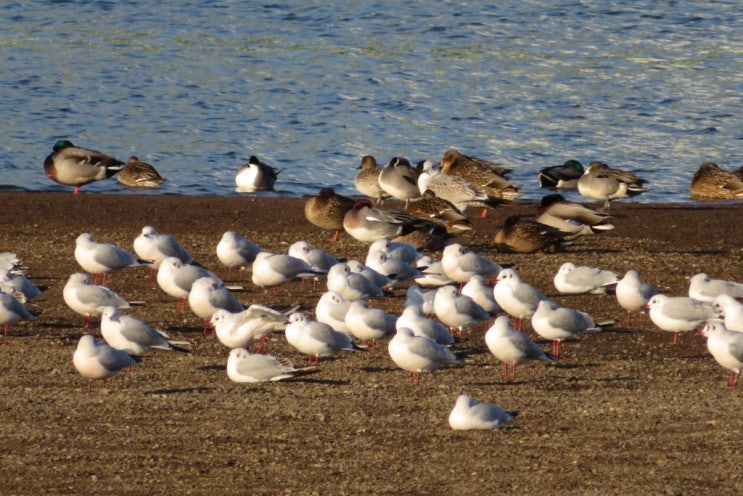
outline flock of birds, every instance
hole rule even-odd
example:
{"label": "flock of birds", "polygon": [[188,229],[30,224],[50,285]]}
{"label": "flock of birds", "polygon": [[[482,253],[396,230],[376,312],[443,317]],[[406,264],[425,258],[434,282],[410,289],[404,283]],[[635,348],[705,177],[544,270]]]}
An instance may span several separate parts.
{"label": "flock of birds", "polygon": [[[517,367],[533,359],[549,363],[559,356],[561,342],[601,329],[613,322],[597,322],[588,313],[560,305],[520,278],[515,268],[502,266],[447,238],[469,228],[464,211],[471,207],[489,209],[520,197],[520,186],[507,179],[508,169],[450,150],[438,164],[427,160],[415,167],[399,156],[380,168],[372,156],[364,157],[354,184],[364,199],[349,199],[326,188],[305,203],[305,215],[312,224],[329,231],[343,232],[369,245],[366,260],[343,260],[299,240],[285,253],[271,253],[232,231],[225,232],[215,249],[218,260],[231,272],[250,270],[252,284],[272,291],[291,281],[327,285],[314,310],[314,319],[297,307],[280,311],[259,303],[245,307],[217,275],[198,264],[174,237],[147,225],[133,243],[134,253],[108,243],[98,243],[87,232],[78,236],[74,255],[83,272],[71,274],[62,293],[68,307],[84,317],[86,329],[92,319],[100,320],[101,343],[90,333],[80,339],[72,359],[76,369],[88,382],[89,393],[94,380],[106,380],[133,366],[149,349],[188,350],[189,341],[177,341],[134,316],[121,312],[139,303],[126,300],[105,286],[107,275],[129,267],[148,266],[160,289],[175,299],[178,310],[189,309],[204,322],[204,335],[211,326],[220,342],[230,349],[226,375],[235,382],[275,381],[319,371],[318,360],[343,352],[374,351],[379,340],[389,338],[387,352],[394,365],[408,372],[410,384],[419,384],[422,375],[443,367],[466,366],[466,360],[452,352],[451,345],[469,329],[492,322],[484,336],[488,350],[504,365],[504,381],[515,381]],[[690,281],[688,296],[663,296],[631,269],[622,278],[610,271],[565,262],[554,276],[554,286],[560,294],[615,294],[618,304],[627,311],[628,326],[634,313],[647,314],[656,327],[675,334],[701,329],[713,358],[730,371],[729,386],[736,386],[743,361],[743,284],[696,275]],[[575,188],[583,195],[608,202],[647,191],[643,179],[595,161],[585,171],[577,161],[570,161],[563,166],[545,169],[539,174],[544,186],[560,189]],[[43,166],[50,178],[75,187],[113,175],[123,164],[95,151],[75,147],[68,141],[59,141]],[[547,232],[560,231],[562,241],[611,229],[608,214],[551,194],[541,208],[542,221],[533,220]],[[35,317],[23,304],[41,293],[19,270],[19,259],[13,254],[1,255],[0,321],[5,327],[5,343],[10,325]],[[514,416],[497,407],[460,395],[449,418],[452,429],[491,429],[508,423]],[[287,360],[263,354],[268,335],[282,331],[288,344],[308,357],[307,367],[296,367]],[[278,173],[251,157],[244,176],[272,187]],[[398,288],[406,290],[405,308],[398,316],[373,305]],[[552,342],[551,352],[544,351],[522,331],[526,319],[538,336]],[[405,209],[384,208],[383,202],[390,197],[405,203]],[[419,202],[435,204],[425,216]],[[575,212],[589,212],[577,219]],[[514,242],[506,236],[500,242]]]}

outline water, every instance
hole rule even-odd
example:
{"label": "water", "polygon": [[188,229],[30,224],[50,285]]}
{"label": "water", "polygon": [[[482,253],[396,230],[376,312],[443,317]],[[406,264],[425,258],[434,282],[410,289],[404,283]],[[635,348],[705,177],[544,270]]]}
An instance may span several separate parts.
{"label": "water", "polygon": [[[743,6],[740,2],[644,1],[507,1],[485,8],[477,2],[317,2],[218,2],[195,0],[172,7],[153,2],[4,2],[0,41],[0,136],[0,184],[38,191],[71,190],[50,181],[42,171],[43,160],[59,138],[124,159],[133,154],[154,165],[169,180],[153,194],[235,195],[234,173],[253,154],[282,170],[275,195],[290,196],[313,194],[326,184],[347,195],[358,194],[351,184],[362,155],[373,154],[381,164],[395,156],[438,159],[449,147],[515,168],[512,178],[524,185],[527,200],[542,196],[535,176],[540,168],[575,158],[585,163],[598,159],[648,178],[652,191],[636,198],[642,202],[690,202],[688,185],[699,163],[710,160],[729,170],[743,165],[743,78]],[[131,193],[111,180],[84,186],[83,191]]]}

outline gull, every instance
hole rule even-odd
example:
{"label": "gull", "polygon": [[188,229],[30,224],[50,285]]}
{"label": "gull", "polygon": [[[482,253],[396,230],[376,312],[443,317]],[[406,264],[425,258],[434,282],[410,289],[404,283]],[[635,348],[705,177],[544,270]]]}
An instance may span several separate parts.
{"label": "gull", "polygon": [[256,156],[251,155],[246,164],[239,169],[235,177],[236,191],[239,192],[273,191],[275,183],[281,170],[277,171],[272,167],[262,162]]}
{"label": "gull", "polygon": [[335,330],[351,336],[352,334],[346,320],[346,316],[352,302],[344,298],[337,292],[333,291],[326,291],[318,300],[315,310],[315,317],[317,321],[322,322],[330,326]]}
{"label": "gull", "polygon": [[410,328],[398,328],[395,335],[389,342],[388,351],[391,359],[397,366],[409,372],[409,384],[420,384],[422,372],[429,373],[443,366],[458,365],[463,364],[450,349],[425,336],[416,336]]}
{"label": "gull", "polygon": [[743,304],[729,295],[721,294],[714,300],[714,310],[724,318],[724,324],[727,329],[731,331],[743,332]]}
{"label": "gull", "polygon": [[496,283],[493,290],[494,298],[499,305],[503,310],[514,318],[518,320],[518,327],[520,331],[523,327],[523,321],[525,318],[530,319],[536,310],[541,300],[551,301],[547,297],[532,286],[527,283],[523,282],[515,270],[511,268],[505,268],[498,274]]}
{"label": "gull", "polygon": [[568,190],[576,190],[578,181],[584,172],[583,164],[576,160],[567,160],[563,165],[549,166],[540,170],[538,176],[540,187],[545,188],[552,188]]}
{"label": "gull", "polygon": [[726,329],[724,323],[718,319],[711,319],[706,324],[702,332],[707,338],[707,347],[709,351],[720,365],[725,368],[730,370],[730,374],[728,383],[728,387],[733,387],[737,385],[740,373],[743,366],[743,333],[733,331]]}
{"label": "gull", "polygon": [[256,383],[282,380],[319,371],[317,367],[309,367],[299,368],[295,367],[286,359],[260,354],[254,354],[243,348],[235,348],[230,351],[226,368],[228,377],[234,382],[243,383]]}
{"label": "gull", "polygon": [[294,312],[289,317],[289,322],[284,333],[288,343],[299,351],[308,355],[308,364],[318,363],[320,358],[330,357],[341,351],[356,351],[360,350],[353,343],[348,335],[335,330],[327,324],[309,319],[301,312]]}
{"label": "gull", "polygon": [[369,247],[367,253],[371,253],[378,250],[384,252],[389,258],[394,259],[401,260],[409,264],[414,264],[421,256],[421,250],[411,243],[403,242],[398,242],[392,241],[388,238],[380,238],[373,242]]}
{"label": "gull", "polygon": [[552,354],[557,357],[560,353],[560,345],[563,340],[572,339],[582,333],[601,330],[592,317],[587,313],[564,307],[559,306],[547,300],[541,300],[532,318],[532,327],[537,334],[544,338],[552,341]]}
{"label": "gull", "polygon": [[406,292],[406,300],[404,305],[405,307],[413,305],[420,307],[423,314],[426,315],[435,315],[434,306],[434,302],[437,290],[438,289],[423,291],[418,285],[411,285]]}
{"label": "gull", "polygon": [[367,155],[362,158],[359,168],[360,170],[356,175],[354,181],[355,188],[363,195],[375,199],[376,205],[381,205],[384,199],[388,198],[391,196],[383,190],[379,184],[379,176],[383,167],[379,167],[374,156]]}
{"label": "gull", "polygon": [[583,235],[596,234],[610,230],[615,227],[608,222],[611,216],[577,202],[569,201],[559,194],[552,194],[543,196],[536,214],[536,222],[556,228],[565,233]]}
{"label": "gull", "polygon": [[346,263],[350,271],[360,274],[372,283],[380,288],[385,289],[389,286],[392,281],[388,276],[380,273],[374,269],[365,265],[360,260],[348,260]]}
{"label": "gull", "polygon": [[431,221],[415,216],[405,211],[376,207],[370,199],[361,199],[356,201],[353,208],[345,214],[343,225],[345,230],[350,236],[359,241],[369,243],[373,242],[382,237],[393,239],[399,236],[407,235],[416,232],[421,232],[425,234],[442,235],[446,234],[446,228]]}
{"label": "gull", "polygon": [[256,244],[232,231],[226,231],[217,245],[216,250],[217,257],[221,263],[229,269],[228,277],[232,278],[232,270],[238,268],[242,277],[245,269],[253,263],[257,255],[261,250]]}
{"label": "gull", "polygon": [[448,419],[450,427],[455,430],[489,430],[502,427],[507,423],[514,419],[514,415],[507,412],[498,406],[479,402],[471,398],[465,394],[461,394],[457,399],[455,405],[450,413]]}
{"label": "gull", "polygon": [[217,309],[213,314],[210,320],[219,341],[228,348],[243,348],[248,349],[257,341],[261,341],[255,353],[261,353],[269,334],[276,331],[284,331],[288,315],[298,308],[295,307],[286,312],[278,311],[264,305],[256,303],[251,305],[246,309],[236,313],[225,309]]}
{"label": "gull", "polygon": [[460,333],[481,321],[489,318],[489,314],[469,297],[461,294],[457,288],[453,286],[444,286],[437,289],[434,300],[434,311],[437,319],[452,330],[457,329]]}
{"label": "gull", "polygon": [[398,329],[405,327],[411,329],[416,336],[424,336],[434,340],[440,344],[447,345],[453,344],[455,341],[453,337],[446,326],[439,322],[424,315],[420,306],[416,305],[407,305],[396,321],[395,328]]}
{"label": "gull", "polygon": [[634,312],[640,312],[640,316],[641,322],[644,315],[643,309],[653,295],[658,293],[655,287],[641,279],[637,271],[629,269],[617,284],[615,290],[618,303],[627,311],[627,326],[631,325],[631,317]]}
{"label": "gull", "polygon": [[81,233],[76,240],[76,246],[74,254],[76,260],[82,269],[94,276],[94,283],[96,283],[99,275],[103,274],[103,284],[105,285],[108,274],[129,267],[137,267],[143,265],[134,255],[125,250],[119,248],[112,244],[94,242],[91,234],[87,233]]}
{"label": "gull", "polygon": [[4,269],[0,269],[0,291],[10,294],[17,294],[22,295],[22,299],[28,301],[33,299],[40,295],[45,288],[40,288],[29,281],[29,279],[22,274],[16,274],[9,270]]}
{"label": "gull", "polygon": [[329,270],[327,276],[327,289],[338,293],[347,300],[353,301],[353,300],[384,296],[384,290],[359,273],[352,272],[348,264],[344,263],[338,263]]}
{"label": "gull", "polygon": [[339,262],[339,260],[323,250],[314,247],[304,240],[300,240],[292,244],[288,251],[289,255],[304,261],[310,266],[313,271],[320,273],[326,273],[334,265]]}
{"label": "gull", "polygon": [[400,259],[389,258],[384,251],[377,250],[368,253],[365,263],[369,267],[386,276],[392,281],[385,286],[391,288],[403,286],[418,277],[422,275],[421,271],[416,267]]}
{"label": "gull", "polygon": [[158,188],[165,180],[150,163],[141,162],[137,156],[130,156],[126,164],[117,176],[118,183],[124,186],[135,188]]}
{"label": "gull", "polygon": [[73,355],[73,364],[76,369],[83,377],[88,379],[87,393],[91,393],[93,381],[98,379],[102,380],[105,385],[108,378],[118,375],[122,370],[126,370],[136,363],[135,359],[125,352],[120,350],[117,350],[105,343],[96,343],[95,338],[91,335],[83,335],[80,339]]}
{"label": "gull", "polygon": [[743,284],[731,281],[716,279],[712,279],[704,273],[699,273],[690,278],[689,293],[689,297],[702,301],[709,302],[714,302],[717,296],[723,294],[730,296],[734,298],[739,298],[743,297]]}
{"label": "gull", "polygon": [[445,247],[442,255],[441,262],[444,273],[454,281],[460,283],[466,283],[474,275],[480,275],[484,278],[496,276],[503,268],[496,263],[475,253],[458,243],[454,243]]}
{"label": "gull", "polygon": [[189,264],[193,262],[192,256],[188,250],[184,249],[172,235],[159,233],[153,226],[146,226],[141,229],[141,234],[134,240],[133,245],[134,251],[139,259],[144,260],[150,263],[150,269],[155,270],[159,268],[163,260],[169,257],[175,257],[185,264]]}
{"label": "gull", "polygon": [[482,307],[490,316],[494,316],[501,312],[501,308],[495,300],[493,288],[485,284],[482,276],[478,275],[474,275],[461,289],[461,294],[469,297],[476,303]]}
{"label": "gull", "polygon": [[22,320],[34,320],[35,316],[16,298],[10,294],[4,292],[0,292],[0,325],[3,325],[4,329],[4,334],[2,342],[0,344],[7,344],[7,337],[10,326]]}
{"label": "gull", "polygon": [[448,201],[458,212],[465,212],[469,206],[479,206],[491,209],[504,204],[510,204],[511,200],[506,200],[498,196],[494,196],[471,182],[466,178],[442,173],[436,165],[429,161],[425,161],[422,165],[422,171],[418,178],[418,186],[422,194],[429,192],[433,193],[436,197]]}
{"label": "gull", "polygon": [[63,298],[66,304],[75,312],[85,316],[85,321],[84,328],[88,328],[91,317],[100,317],[103,309],[107,306],[112,306],[120,309],[129,308],[131,304],[109,289],[102,286],[95,285],[91,285],[87,275],[83,273],[72,273],[69,278],[63,289]]}
{"label": "gull", "polygon": [[353,336],[365,343],[371,341],[371,345],[372,353],[376,348],[376,341],[386,336],[394,333],[397,316],[387,312],[380,308],[370,308],[366,300],[357,300],[350,303],[348,310],[345,316],[345,324]]}
{"label": "gull", "polygon": [[171,341],[166,333],[155,329],[145,322],[133,316],[121,314],[115,306],[107,306],[102,309],[101,322],[101,334],[107,344],[114,348],[135,356],[141,356],[152,348],[171,351],[175,350],[178,345],[188,345],[188,341]]}
{"label": "gull", "polygon": [[[513,329],[507,316],[499,316],[485,333],[485,343],[494,357],[503,362],[504,370],[504,381],[516,381],[516,368],[528,360],[540,360],[551,364],[552,359],[535,343],[523,333]],[[509,363],[511,367],[512,374],[509,378]]]}
{"label": "gull", "polygon": [[688,297],[673,297],[661,294],[655,294],[648,302],[649,316],[653,323],[662,330],[674,333],[674,344],[678,344],[679,332],[695,330],[709,319],[716,317],[714,308],[710,303],[704,302]]}
{"label": "gull", "polygon": [[330,231],[335,231],[331,241],[338,241],[340,233],[343,229],[343,220],[347,212],[352,208],[355,201],[351,198],[343,195],[338,194],[331,188],[322,188],[317,195],[309,198],[304,205],[304,211],[305,217],[310,223],[323,230]]}
{"label": "gull", "polygon": [[605,294],[614,289],[619,280],[618,276],[614,272],[586,266],[577,266],[570,262],[564,262],[554,277],[554,285],[559,292],[565,294]]}
{"label": "gull", "polygon": [[188,296],[188,302],[191,309],[197,316],[203,320],[203,333],[205,335],[211,319],[215,311],[219,309],[224,309],[234,313],[243,311],[245,307],[234,296],[222,283],[216,281],[210,277],[202,277],[194,281]]}
{"label": "gull", "polygon": [[304,261],[286,254],[276,254],[262,250],[256,257],[252,267],[252,283],[258,286],[264,288],[277,286],[296,279],[303,278],[312,278],[316,277],[316,273],[309,264]]}
{"label": "gull", "polygon": [[208,277],[219,283],[223,282],[217,276],[202,267],[190,264],[185,264],[175,257],[168,257],[161,262],[157,273],[156,280],[159,286],[164,292],[173,297],[177,298],[177,310],[184,310],[193,282],[198,279]]}
{"label": "gull", "polygon": [[438,287],[454,283],[454,281],[444,273],[443,268],[440,261],[436,261],[429,255],[424,255],[416,261],[416,267],[422,272],[421,276],[415,278],[416,284],[426,287]]}
{"label": "gull", "polygon": [[619,169],[612,168],[601,162],[594,161],[588,167],[578,181],[577,186],[579,193],[586,197],[605,201],[604,209],[608,209],[610,205],[610,200],[617,199],[626,198],[638,195],[650,190],[642,185],[647,181],[632,174]]}
{"label": "gull", "polygon": [[381,169],[378,179],[379,185],[384,192],[397,199],[405,202],[405,208],[407,209],[410,200],[422,196],[417,183],[417,171],[411,167],[410,163],[407,159],[400,157],[393,157],[387,165]]}
{"label": "gull", "polygon": [[63,185],[74,186],[73,194],[78,194],[81,186],[89,183],[106,179],[121,171],[125,164],[114,158],[98,151],[77,147],[68,140],[59,140],[54,144],[52,153],[44,160],[44,170],[48,177],[54,181]]}

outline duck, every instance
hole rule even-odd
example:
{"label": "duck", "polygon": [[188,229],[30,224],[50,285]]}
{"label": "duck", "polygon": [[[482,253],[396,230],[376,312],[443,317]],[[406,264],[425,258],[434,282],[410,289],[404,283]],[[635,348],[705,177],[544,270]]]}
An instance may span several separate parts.
{"label": "duck", "polygon": [[472,222],[454,205],[450,202],[442,198],[437,197],[433,191],[426,190],[419,199],[412,200],[407,211],[420,217],[429,219],[446,227],[447,231],[451,234],[456,234],[473,230]]}
{"label": "duck", "polygon": [[369,244],[380,238],[387,238],[392,239],[418,231],[424,231],[434,233],[445,233],[446,229],[438,224],[411,214],[405,211],[376,207],[371,199],[358,199],[351,210],[346,213],[343,223],[344,230],[355,239]]}
{"label": "duck", "polygon": [[421,192],[418,186],[418,172],[413,168],[408,160],[402,157],[393,157],[387,165],[383,167],[379,175],[378,180],[379,185],[384,192],[393,197],[405,203],[406,210],[411,200],[421,197]]}
{"label": "duck", "polygon": [[353,208],[355,200],[349,197],[338,194],[331,188],[322,188],[317,195],[308,198],[304,205],[304,213],[307,220],[315,226],[323,230],[330,231],[334,231],[332,241],[338,241],[340,235],[340,231],[343,230],[343,220],[347,212]]}
{"label": "duck", "polygon": [[483,189],[490,195],[502,199],[512,200],[522,196],[523,192],[519,186],[505,177],[511,170],[489,161],[475,157],[464,155],[456,150],[447,150],[439,163],[442,173],[462,177],[466,179],[474,185]]}
{"label": "duck", "polygon": [[276,171],[273,167],[261,162],[256,156],[252,155],[248,158],[248,162],[239,169],[235,177],[236,187],[236,191],[241,192],[273,191],[275,183],[281,170]]}
{"label": "duck", "polygon": [[584,172],[584,167],[579,161],[571,159],[560,165],[546,167],[540,170],[538,176],[540,187],[545,188],[552,188],[570,190],[576,190],[578,180]]}
{"label": "duck", "polygon": [[359,170],[354,179],[354,187],[363,195],[375,199],[375,205],[382,205],[383,201],[391,196],[382,189],[379,183],[379,176],[382,170],[378,165],[374,156],[367,155],[361,158],[361,164],[358,168]]}
{"label": "duck", "polygon": [[614,229],[613,225],[609,223],[610,215],[591,208],[580,203],[566,200],[562,195],[557,193],[543,196],[536,214],[536,221],[542,224],[554,227],[565,233],[581,235],[595,234]]}
{"label": "duck", "polygon": [[158,188],[165,180],[157,171],[153,166],[147,163],[141,162],[137,156],[131,156],[124,167],[117,176],[118,183],[126,187],[142,188]]}
{"label": "duck", "polygon": [[605,201],[604,210],[609,209],[611,200],[633,197],[649,190],[649,188],[643,186],[647,181],[633,174],[619,169],[613,168],[602,162],[592,161],[578,181],[578,190],[580,194],[586,197]]}
{"label": "duck", "polygon": [[712,162],[705,162],[700,165],[693,177],[690,185],[691,197],[698,199],[734,199],[743,198],[743,179],[738,174],[720,169],[718,165]]}
{"label": "duck", "polygon": [[69,186],[74,186],[73,194],[78,194],[81,186],[97,181],[104,180],[111,177],[123,169],[124,163],[110,156],[98,151],[75,146],[70,140],[59,140],[54,144],[52,153],[45,158],[44,165],[44,170],[48,177],[57,183]]}
{"label": "duck", "polygon": [[568,245],[572,236],[554,227],[542,224],[533,219],[513,215],[506,218],[504,225],[494,236],[494,244],[499,251],[521,253],[552,252],[561,250]]}

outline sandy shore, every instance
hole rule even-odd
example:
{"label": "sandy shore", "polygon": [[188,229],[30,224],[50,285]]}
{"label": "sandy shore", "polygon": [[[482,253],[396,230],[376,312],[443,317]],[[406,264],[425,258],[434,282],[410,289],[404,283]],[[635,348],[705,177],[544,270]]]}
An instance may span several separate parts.
{"label": "sandy shore", "polygon": [[[338,243],[303,219],[302,198],[196,197],[39,193],[2,193],[4,228],[0,234],[0,249],[20,254],[33,282],[49,289],[29,305],[39,316],[12,328],[0,362],[3,418],[0,493],[7,494],[444,494],[518,493],[525,494],[740,494],[743,486],[737,473],[743,418],[740,414],[741,389],[726,388],[727,374],[710,356],[703,340],[686,333],[675,347],[671,335],[650,325],[624,327],[624,313],[612,296],[557,296],[551,278],[565,260],[623,273],[632,267],[667,294],[686,294],[688,277],[703,270],[713,277],[743,281],[743,204],[646,205],[618,202],[613,205],[615,230],[585,239],[564,253],[541,255],[500,254],[491,245],[492,236],[507,215],[533,213],[535,204],[525,203],[500,210],[485,219],[472,218],[476,230],[456,240],[501,263],[513,263],[523,278],[566,306],[589,312],[599,320],[616,319],[613,330],[589,335],[563,346],[563,355],[555,365],[527,364],[520,369],[517,383],[503,383],[501,366],[484,347],[482,329],[473,331],[454,350],[469,357],[466,367],[427,374],[418,388],[407,385],[407,374],[393,366],[384,344],[376,355],[359,353],[320,362],[321,371],[307,378],[264,385],[232,384],[224,372],[228,350],[213,337],[202,338],[199,319],[190,311],[176,312],[174,301],[147,279],[147,269],[134,269],[114,275],[109,286],[128,299],[148,302],[130,312],[175,336],[193,342],[192,354],[152,352],[128,374],[112,379],[106,389],[97,384],[91,396],[80,394],[85,382],[75,371],[70,360],[82,330],[82,318],[67,308],[60,293],[68,275],[80,270],[73,257],[76,236],[83,232],[128,249],[145,224],[174,235],[204,266],[224,275],[214,251],[223,231],[234,230],[270,251],[284,251],[299,238],[341,257],[365,258],[366,246],[344,235]],[[447,415],[460,391],[520,414],[507,428],[493,432],[453,432],[447,424]],[[275,300],[246,280],[237,296],[245,304],[259,302],[275,306],[300,304],[312,315],[319,294],[290,284]],[[282,334],[273,336],[266,351],[302,363],[306,358],[288,346]],[[405,300],[402,292],[376,305],[399,313]],[[549,345],[531,335],[546,350]]]}

